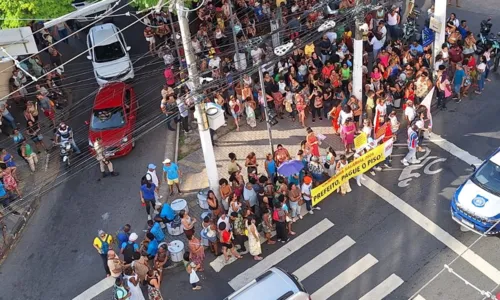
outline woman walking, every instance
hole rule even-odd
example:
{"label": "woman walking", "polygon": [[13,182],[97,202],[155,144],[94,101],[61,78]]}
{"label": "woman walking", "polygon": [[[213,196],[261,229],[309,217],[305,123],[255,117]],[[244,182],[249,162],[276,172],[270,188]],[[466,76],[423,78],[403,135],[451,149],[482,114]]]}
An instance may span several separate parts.
{"label": "woman walking", "polygon": [[356,131],[356,127],[354,123],[352,118],[348,118],[345,123],[342,127],[341,132],[342,132],[341,136],[345,147],[345,153],[348,154],[352,152],[353,152],[354,136]]}
{"label": "woman walking", "polygon": [[131,267],[127,267],[124,272],[124,279],[127,283],[127,285],[131,294],[129,298],[127,299],[132,300],[145,300],[143,293],[139,284],[139,280],[138,276],[133,270]]}
{"label": "woman walking", "polygon": [[198,270],[202,267],[201,266],[190,260],[191,256],[190,252],[185,252],[183,256],[184,264],[186,270],[189,275],[189,281],[192,287],[192,290],[200,290],[201,288],[202,287],[198,285],[199,279],[199,278],[196,272]]}
{"label": "woman walking", "polygon": [[213,218],[216,220],[217,220],[222,213],[222,209],[217,198],[216,199],[215,193],[211,190],[210,189],[207,193],[207,202]]}
{"label": "woman walking", "polygon": [[254,257],[254,260],[259,261],[263,259],[260,255],[262,254],[261,248],[260,237],[257,230],[256,225],[255,226],[256,221],[254,216],[249,216],[246,223],[246,228],[248,232],[248,236],[249,250],[250,254]]}
{"label": "woman walking", "polygon": [[310,149],[310,153],[314,156],[320,157],[319,148],[319,142],[313,130],[309,127],[305,130],[307,130],[307,135],[306,139],[308,148]]}
{"label": "woman walking", "polygon": [[205,258],[205,254],[203,245],[202,245],[200,240],[193,235],[189,235],[191,236],[187,236],[190,255],[190,261],[195,263],[195,264],[199,266],[198,270],[201,272],[204,271],[203,264]]}
{"label": "woman walking", "polygon": [[276,243],[275,241],[271,240],[272,234],[272,232],[274,229],[271,213],[269,209],[270,208],[264,207],[263,209],[262,222],[262,226],[264,234],[266,238],[268,246]]}
{"label": "woman walking", "polygon": [[160,282],[159,274],[154,270],[150,270],[147,274],[146,278],[148,289],[148,299],[151,300],[163,300],[160,289],[160,285],[161,281]]}
{"label": "woman walking", "polygon": [[[337,169],[337,173],[341,171],[341,169],[345,168],[348,164],[347,160],[345,155],[340,155],[340,160],[338,161],[336,169]],[[340,189],[340,193],[343,195],[345,195],[347,193],[351,192],[351,188],[348,180],[341,185]]]}

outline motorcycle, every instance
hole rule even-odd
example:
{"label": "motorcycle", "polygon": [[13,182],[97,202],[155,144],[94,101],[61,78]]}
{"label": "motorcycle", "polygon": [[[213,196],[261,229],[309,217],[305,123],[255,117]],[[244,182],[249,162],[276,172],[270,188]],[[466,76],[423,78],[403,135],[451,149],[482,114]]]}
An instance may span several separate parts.
{"label": "motorcycle", "polygon": [[59,152],[63,162],[67,168],[69,168],[71,164],[71,162],[70,158],[73,152],[73,150],[70,139],[63,139],[65,140],[61,140],[61,142],[57,143],[59,146]]}
{"label": "motorcycle", "polygon": [[418,23],[417,22],[420,15],[420,10],[415,6],[410,14],[408,15],[407,22],[403,24],[403,35],[402,40],[406,42],[410,42],[414,40],[420,40],[421,38],[419,27]]}

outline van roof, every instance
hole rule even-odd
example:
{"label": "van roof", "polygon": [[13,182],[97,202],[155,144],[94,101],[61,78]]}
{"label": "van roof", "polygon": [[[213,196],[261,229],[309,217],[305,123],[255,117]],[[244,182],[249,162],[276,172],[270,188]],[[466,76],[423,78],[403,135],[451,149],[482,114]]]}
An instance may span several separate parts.
{"label": "van roof", "polygon": [[93,45],[106,45],[111,44],[119,40],[117,35],[118,29],[115,25],[110,23],[105,23],[107,24],[103,24],[92,27],[89,33],[91,36],[93,40]]}
{"label": "van roof", "polygon": [[125,83],[121,82],[114,82],[107,84],[100,89],[97,94],[94,103],[94,109],[98,110],[112,108],[117,107],[122,105],[124,89],[127,87]]}
{"label": "van roof", "polygon": [[252,281],[252,283],[244,287],[227,298],[229,300],[254,300],[265,291],[266,299],[278,299],[290,291],[295,294],[301,290],[296,281],[292,279],[291,275],[289,275],[284,271],[277,267],[273,267]]}

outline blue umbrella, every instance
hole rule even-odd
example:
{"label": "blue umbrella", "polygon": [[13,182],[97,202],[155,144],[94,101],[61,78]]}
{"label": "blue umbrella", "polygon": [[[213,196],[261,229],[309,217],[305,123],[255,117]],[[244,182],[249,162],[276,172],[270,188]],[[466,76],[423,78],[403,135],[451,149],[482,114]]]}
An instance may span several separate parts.
{"label": "blue umbrella", "polygon": [[299,173],[304,167],[304,166],[301,161],[297,160],[291,160],[285,162],[278,167],[278,173],[284,176],[288,176]]}

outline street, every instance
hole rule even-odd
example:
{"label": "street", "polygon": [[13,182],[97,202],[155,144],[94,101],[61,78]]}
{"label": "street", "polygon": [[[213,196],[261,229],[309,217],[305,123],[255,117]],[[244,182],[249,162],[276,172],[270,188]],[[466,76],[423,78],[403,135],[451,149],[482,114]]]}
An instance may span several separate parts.
{"label": "street", "polygon": [[[405,167],[399,162],[407,152],[405,132],[401,133],[393,153],[393,168],[368,177],[361,188],[351,179],[352,192],[345,196],[335,193],[320,203],[322,209],[292,225],[296,234],[288,244],[262,245],[264,261],[256,262],[248,254],[241,260],[223,266],[211,253],[205,260],[206,271],[201,274],[202,291],[191,291],[188,275],[182,266],[166,271],[161,293],[165,299],[222,299],[274,264],[296,275],[315,299],[406,299],[417,294],[423,299],[483,299],[480,294],[447,271],[437,274],[480,237],[472,232],[462,232],[450,216],[450,200],[456,188],[473,170],[457,151],[448,151],[455,146],[469,153],[473,159],[481,161],[499,147],[500,125],[497,121],[499,74],[493,74],[482,95],[474,95],[458,104],[449,102],[448,111],[433,112],[433,135],[424,142],[426,151],[417,155],[424,158],[421,164]],[[150,162],[159,166],[165,157],[173,158],[172,147],[175,139],[167,139],[166,125],[148,131],[154,124],[145,123],[159,112],[160,90],[164,82],[162,62],[149,56],[137,63],[134,87],[140,106],[138,121],[144,135],[137,141],[135,149],[127,156],[113,161],[120,177],[97,180],[100,176],[98,166],[72,171],[68,180],[44,196],[39,209],[31,219],[20,241],[0,267],[0,300],[72,299],[105,278],[99,257],[91,243],[100,228],[112,234],[128,222],[139,235],[145,227],[146,216],[139,200],[139,182]],[[467,254],[452,263],[453,270],[481,289],[491,291],[500,285],[500,256],[497,237],[480,239]],[[74,74],[76,82],[85,82],[73,88],[74,106],[69,123],[75,130],[75,134],[82,150],[86,148],[88,129],[84,123],[88,118],[93,99],[90,95],[97,87],[88,61],[82,57],[72,66],[68,67],[68,74]],[[500,31],[500,14],[498,10],[488,12],[487,4],[481,4],[472,12],[472,1],[463,0],[463,9],[450,8],[447,12],[456,12],[459,19],[467,19],[472,30],[477,31],[480,21],[493,13],[493,31]],[[236,152],[241,160],[246,153],[239,154],[252,138],[242,139],[242,134],[253,134],[247,128],[238,133],[232,132],[223,137],[217,150],[217,157],[225,157],[226,161],[218,161],[219,169],[226,170],[227,153]],[[148,50],[143,35],[143,25],[139,24],[124,32],[125,38],[132,47],[131,56],[138,58]],[[288,140],[278,140],[287,147],[295,149],[303,138],[288,131],[304,129],[284,120],[274,127],[278,135],[290,135]],[[132,19],[116,18],[116,25],[123,28]],[[111,299],[110,289],[93,299]],[[268,147],[267,142],[254,140],[259,150]],[[86,45],[78,41],[71,45],[83,51]],[[331,127],[328,120],[313,127]],[[255,131],[264,132],[266,127],[261,123]],[[486,0],[491,6],[495,0]]]}

